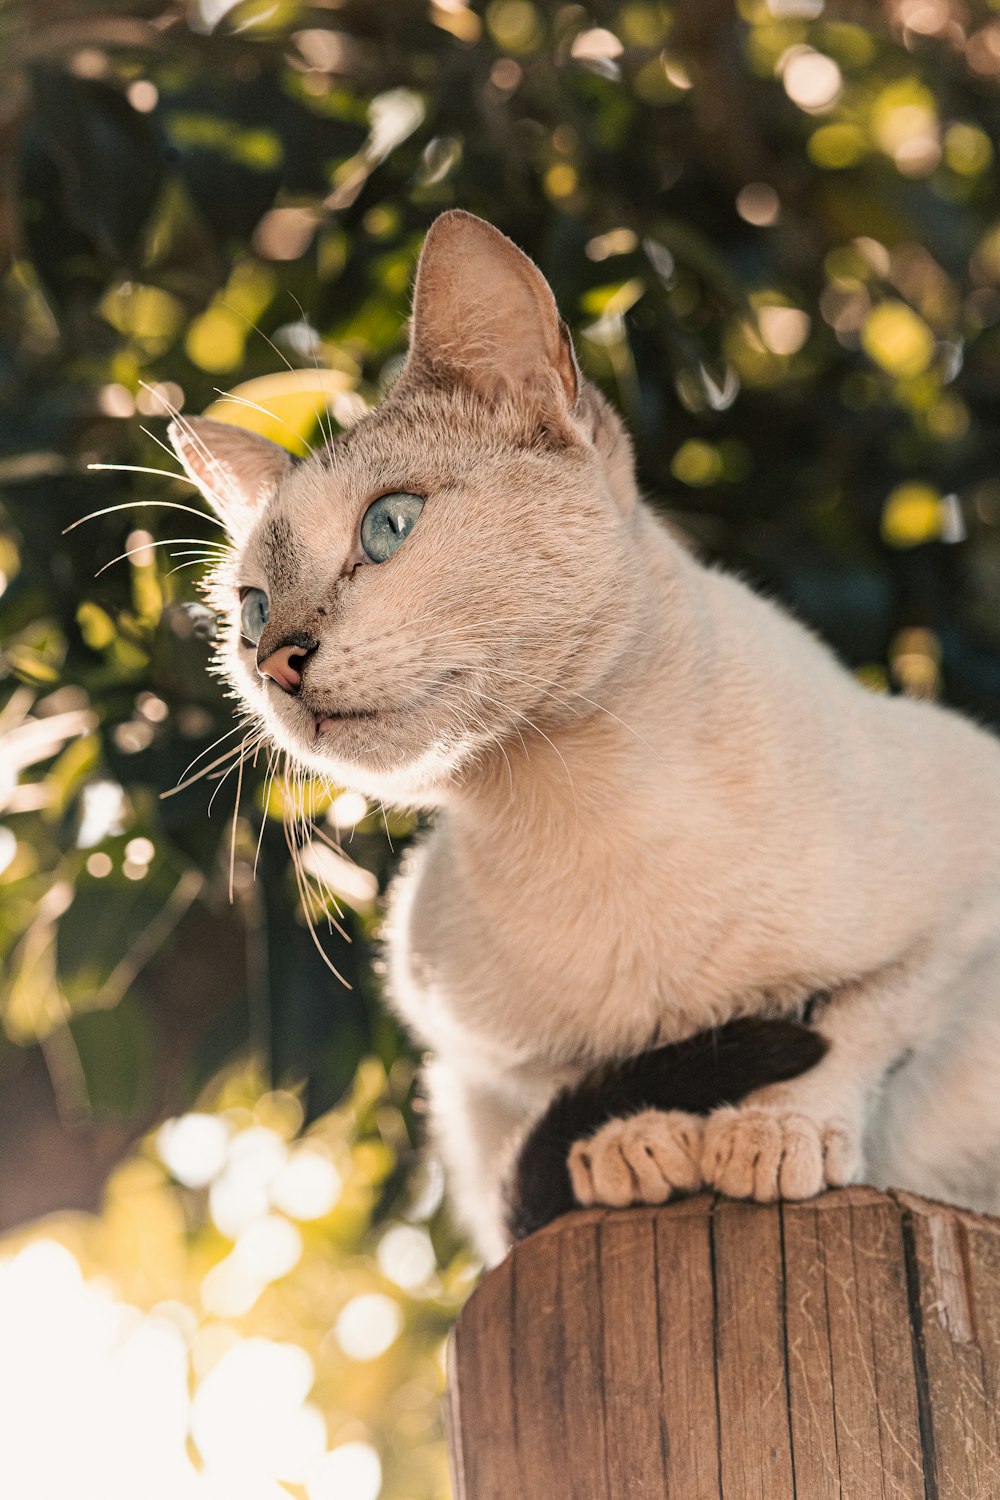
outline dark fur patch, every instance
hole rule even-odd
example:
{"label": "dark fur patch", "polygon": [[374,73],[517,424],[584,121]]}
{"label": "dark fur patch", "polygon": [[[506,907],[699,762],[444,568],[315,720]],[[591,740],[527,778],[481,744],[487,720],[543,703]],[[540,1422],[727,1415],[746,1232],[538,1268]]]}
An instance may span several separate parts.
{"label": "dark fur patch", "polygon": [[265,569],[273,590],[290,587],[295,581],[298,571],[298,551],[292,526],[287,518],[279,515],[269,521],[261,537],[260,546],[264,556]]}
{"label": "dark fur patch", "polygon": [[574,1143],[591,1135],[610,1119],[626,1117],[645,1109],[678,1110],[703,1115],[722,1105],[736,1103],[760,1087],[794,1078],[816,1064],[828,1049],[824,1039],[796,1021],[741,1019],[678,1043],[659,1047],[622,1062],[602,1065],[574,1087],[562,1091],[532,1128],[523,1146],[506,1191],[506,1226],[513,1241],[522,1239],[576,1207],[568,1169],[568,1154]]}

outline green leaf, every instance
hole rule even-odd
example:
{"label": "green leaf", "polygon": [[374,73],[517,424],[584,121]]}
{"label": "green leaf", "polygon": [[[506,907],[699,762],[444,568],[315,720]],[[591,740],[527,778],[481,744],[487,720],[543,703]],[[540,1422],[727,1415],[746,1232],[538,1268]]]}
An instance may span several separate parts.
{"label": "green leaf", "polygon": [[113,872],[99,879],[84,869],[78,880],[73,903],[60,921],[56,951],[59,986],[73,1011],[113,1008],[128,994],[133,982],[169,936],[201,889],[202,879],[196,872],[183,869],[161,842],[147,866],[131,855],[136,845],[152,842],[132,837],[106,841],[101,850],[113,860]]}
{"label": "green leaf", "polygon": [[95,1012],[75,1017],[69,1027],[82,1071],[90,1110],[94,1116],[116,1119],[132,1119],[148,1114],[156,1056],[153,1033],[148,1018],[135,1000],[125,1000],[112,1011]]}

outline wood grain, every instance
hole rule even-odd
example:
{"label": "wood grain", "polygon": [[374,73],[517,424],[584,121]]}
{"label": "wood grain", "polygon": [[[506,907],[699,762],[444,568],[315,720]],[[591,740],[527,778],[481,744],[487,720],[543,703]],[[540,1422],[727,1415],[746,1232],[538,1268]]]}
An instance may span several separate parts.
{"label": "wood grain", "polygon": [[568,1216],[521,1245],[476,1288],[451,1338],[447,1418],[455,1500],[748,1500],[1000,1500],[1000,1222],[906,1195],[853,1187],[804,1204],[746,1205],[702,1196],[659,1209],[593,1210]]}

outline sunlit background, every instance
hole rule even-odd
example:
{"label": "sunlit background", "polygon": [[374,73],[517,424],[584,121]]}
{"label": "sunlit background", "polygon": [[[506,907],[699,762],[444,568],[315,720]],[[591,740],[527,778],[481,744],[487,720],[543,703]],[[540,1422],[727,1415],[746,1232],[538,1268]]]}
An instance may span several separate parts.
{"label": "sunlit background", "polygon": [[374,1500],[381,1494],[436,1496],[447,1493],[438,1408],[447,1327],[471,1286],[476,1269],[461,1255],[442,1268],[426,1224],[440,1203],[440,1176],[428,1165],[404,1215],[373,1228],[371,1216],[395,1160],[386,1140],[402,1127],[393,1097],[401,1086],[372,1059],[360,1068],[348,1101],[304,1132],[301,1102],[290,1092],[264,1092],[258,1075],[235,1069],[198,1109],[168,1120],[109,1179],[100,1216],[64,1214],[10,1237],[0,1257],[1,1401],[0,1492],[15,1498],[87,1496],[98,1500],[274,1500],[292,1493],[313,1500]]}
{"label": "sunlit background", "polygon": [[[208,665],[214,624],[196,585],[221,538],[163,446],[167,413],[211,411],[300,451],[357,420],[399,369],[411,273],[424,231],[438,211],[457,204],[493,220],[541,263],[573,328],[582,364],[628,416],[644,485],[704,550],[776,593],[828,638],[871,689],[941,697],[1000,724],[1000,6],[971,0],[688,0],[549,5],[525,0],[206,0],[132,4],[15,0],[0,11],[0,1404],[0,1493],[22,1500],[124,1496],[443,1500],[448,1491],[439,1407],[446,1329],[478,1273],[442,1209],[440,1172],[421,1148],[418,1060],[379,1004],[378,899],[417,823],[338,787],[288,783],[244,743]],[[316,831],[305,857],[305,910],[289,857],[305,819]]]}

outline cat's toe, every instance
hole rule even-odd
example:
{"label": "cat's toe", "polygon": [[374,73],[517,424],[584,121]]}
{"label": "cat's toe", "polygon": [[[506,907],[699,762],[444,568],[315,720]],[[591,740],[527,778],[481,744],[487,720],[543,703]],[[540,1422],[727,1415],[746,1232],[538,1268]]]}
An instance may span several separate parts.
{"label": "cat's toe", "polygon": [[702,1168],[706,1182],[728,1197],[766,1202],[809,1199],[830,1186],[840,1186],[855,1179],[860,1161],[855,1135],[845,1122],[816,1119],[806,1115],[754,1109],[724,1108],[713,1113],[706,1127]]}
{"label": "cat's toe", "polygon": [[825,1125],[823,1133],[824,1164],[826,1184],[832,1187],[845,1186],[858,1180],[861,1174],[862,1161],[859,1135],[844,1122],[832,1120]]}
{"label": "cat's toe", "polygon": [[584,1205],[599,1204],[618,1207],[665,1202],[676,1193],[696,1191],[701,1185],[700,1159],[702,1148],[703,1120],[683,1112],[646,1110],[630,1117],[610,1121],[593,1136],[574,1145],[569,1156],[570,1178],[577,1201]]}
{"label": "cat's toe", "polygon": [[780,1161],[780,1142],[778,1122],[771,1116],[758,1112],[741,1112],[734,1109],[722,1109],[711,1116],[706,1129],[702,1167],[706,1182],[727,1196],[768,1201],[777,1197],[777,1180]]}

